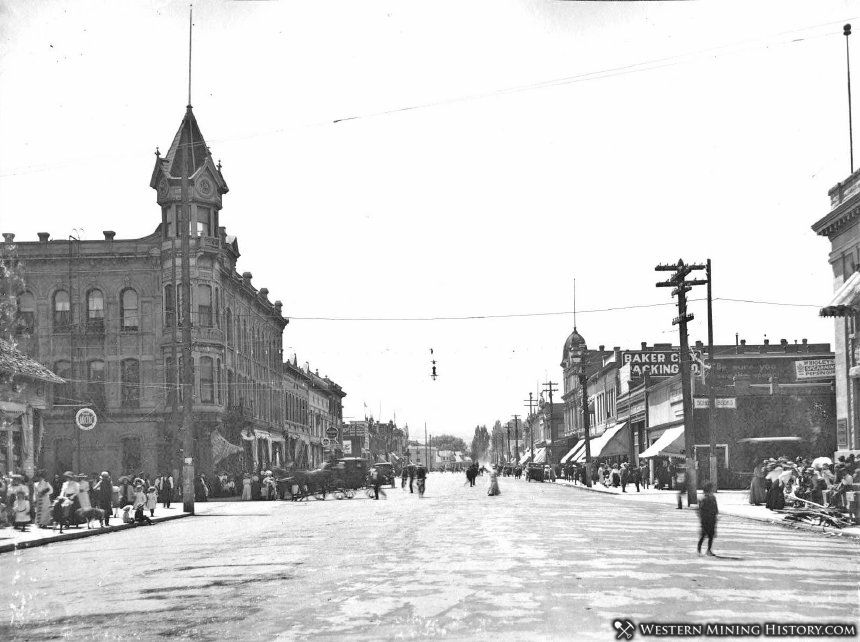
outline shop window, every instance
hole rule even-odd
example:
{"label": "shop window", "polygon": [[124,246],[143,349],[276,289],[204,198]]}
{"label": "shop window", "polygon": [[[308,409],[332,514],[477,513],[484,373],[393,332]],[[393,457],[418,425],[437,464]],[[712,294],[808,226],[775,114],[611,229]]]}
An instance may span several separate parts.
{"label": "shop window", "polygon": [[122,291],[120,298],[121,310],[121,326],[123,330],[130,331],[136,331],[139,327],[139,301],[138,296],[135,290],[129,288]]}
{"label": "shop window", "polygon": [[69,293],[64,290],[59,290],[54,294],[53,301],[53,326],[55,332],[69,332],[71,324],[71,314]]}
{"label": "shop window", "polygon": [[201,403],[208,404],[213,404],[215,399],[214,386],[214,367],[212,358],[203,356],[200,360],[200,367],[201,371],[200,378],[200,393]]}
{"label": "shop window", "polygon": [[121,362],[121,406],[125,408],[137,408],[140,404],[140,370],[139,361],[135,359],[126,359]]}
{"label": "shop window", "polygon": [[33,294],[29,292],[23,292],[17,298],[17,323],[16,330],[20,333],[29,334],[33,332],[35,325],[35,298]]}
{"label": "shop window", "polygon": [[210,211],[208,208],[197,207],[197,231],[198,235],[207,237],[211,236]]}
{"label": "shop window", "polygon": [[87,398],[89,402],[96,406],[97,410],[105,407],[105,363],[101,360],[92,360],[87,365]]}
{"label": "shop window", "polygon": [[197,289],[198,299],[198,322],[201,327],[212,327],[212,288],[208,285],[199,285]]}
{"label": "shop window", "polygon": [[101,333],[104,331],[104,300],[103,293],[97,289],[88,291],[86,299],[87,309],[87,315],[86,328],[88,332]]}

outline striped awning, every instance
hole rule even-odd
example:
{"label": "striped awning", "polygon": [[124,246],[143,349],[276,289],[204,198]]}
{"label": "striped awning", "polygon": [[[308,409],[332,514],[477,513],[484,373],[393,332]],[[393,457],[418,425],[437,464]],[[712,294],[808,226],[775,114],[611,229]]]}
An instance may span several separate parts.
{"label": "striped awning", "polygon": [[843,317],[860,313],[860,272],[854,272],[836,291],[828,305],[820,309],[819,316],[828,317]]}
{"label": "striped awning", "polygon": [[684,447],[684,425],[669,428],[648,448],[639,455],[640,459],[661,456],[679,456]]}
{"label": "striped awning", "polygon": [[535,452],[534,463],[538,464],[542,464],[546,462],[546,448],[541,448]]}
{"label": "striped awning", "polygon": [[572,448],[561,458],[560,463],[566,463],[569,461],[579,453],[579,451],[583,449],[586,441],[582,439],[575,444],[573,448]]}

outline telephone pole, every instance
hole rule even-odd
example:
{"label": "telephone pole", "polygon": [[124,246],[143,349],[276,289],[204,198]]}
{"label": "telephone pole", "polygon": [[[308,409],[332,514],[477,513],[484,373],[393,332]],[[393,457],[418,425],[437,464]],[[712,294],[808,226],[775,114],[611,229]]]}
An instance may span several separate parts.
{"label": "telephone pole", "polygon": [[529,407],[529,413],[528,417],[530,438],[531,444],[531,455],[534,459],[534,434],[533,419],[534,413],[533,411],[535,402],[534,401],[532,392],[529,392],[529,398],[527,404],[528,409]]}
{"label": "telephone pole", "polygon": [[518,425],[519,415],[514,414],[512,416],[515,422],[515,433],[514,456],[514,464],[515,466],[519,465],[520,454],[519,451],[519,436]]}
{"label": "telephone pole", "polygon": [[714,363],[713,319],[712,310],[712,282],[711,259],[709,258],[706,263],[707,289],[708,354],[708,363],[704,376],[707,386],[709,398],[708,418],[709,440],[709,479],[714,486],[715,492],[718,487],[718,476],[716,447],[715,422],[716,407],[714,377],[715,372]]}
{"label": "telephone pole", "polygon": [[679,326],[680,338],[680,364],[683,404],[685,455],[685,478],[687,489],[688,505],[697,505],[697,489],[694,453],[695,439],[695,432],[690,371],[691,371],[691,357],[689,347],[687,323],[695,317],[688,313],[686,294],[693,286],[707,284],[706,280],[699,279],[685,280],[695,270],[701,270],[707,267],[703,264],[686,264],[680,258],[676,264],[660,265],[655,267],[655,271],[670,271],[675,273],[667,280],[656,284],[657,287],[673,287],[672,296],[677,296],[678,314],[672,323]]}
{"label": "telephone pole", "polygon": [[553,402],[553,392],[558,390],[557,383],[550,381],[543,384],[545,387],[543,392],[548,392],[549,400],[549,406],[550,410],[549,415],[549,441],[547,449],[546,461],[551,465],[555,463],[552,458],[554,446],[557,437],[553,420],[554,409]]}

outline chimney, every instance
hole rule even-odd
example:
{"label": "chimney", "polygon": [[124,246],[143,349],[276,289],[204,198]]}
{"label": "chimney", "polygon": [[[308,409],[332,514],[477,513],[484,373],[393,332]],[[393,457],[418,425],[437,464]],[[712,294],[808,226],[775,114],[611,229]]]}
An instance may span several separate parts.
{"label": "chimney", "polygon": [[39,232],[38,234],[39,240],[41,244],[47,244],[50,236],[50,233],[44,232]]}
{"label": "chimney", "polygon": [[641,341],[641,350],[643,350],[643,351],[647,349],[647,342],[643,341],[642,343]]}
{"label": "chimney", "polygon": [[701,340],[697,340],[695,343],[695,347],[699,348],[703,348],[703,343]]}
{"label": "chimney", "polygon": [[104,236],[105,240],[112,244],[113,241],[115,236],[115,232],[113,231],[107,230],[109,231],[103,231]]}
{"label": "chimney", "polygon": [[740,344],[742,347],[746,345],[746,341],[745,339],[741,339],[740,342]]}
{"label": "chimney", "polygon": [[2,233],[4,240],[7,244],[9,244],[13,243],[15,237],[15,233]]}
{"label": "chimney", "polygon": [[780,345],[782,346],[786,346],[788,345],[788,341],[785,339],[781,339],[780,341]]}
{"label": "chimney", "polygon": [[605,346],[603,345],[599,345],[599,350],[601,353],[604,352]]}
{"label": "chimney", "polygon": [[769,345],[769,339],[764,338],[763,343],[765,346]]}

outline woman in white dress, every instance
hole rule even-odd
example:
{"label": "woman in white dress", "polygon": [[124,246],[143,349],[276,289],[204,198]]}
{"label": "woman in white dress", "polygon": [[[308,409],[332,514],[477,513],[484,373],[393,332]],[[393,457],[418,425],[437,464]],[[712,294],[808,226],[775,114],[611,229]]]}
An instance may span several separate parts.
{"label": "woman in white dress", "polygon": [[251,489],[251,484],[252,482],[250,477],[246,475],[243,479],[243,488],[242,495],[241,499],[244,501],[251,500],[252,496]]}
{"label": "woman in white dress", "polygon": [[497,472],[494,469],[490,474],[490,478],[488,490],[488,496],[495,496],[500,495],[500,488],[499,488]]}
{"label": "woman in white dress", "polygon": [[90,488],[90,483],[86,475],[78,475],[79,483],[79,488],[78,499],[80,504],[80,508],[85,509],[89,509],[92,507],[89,494]]}

